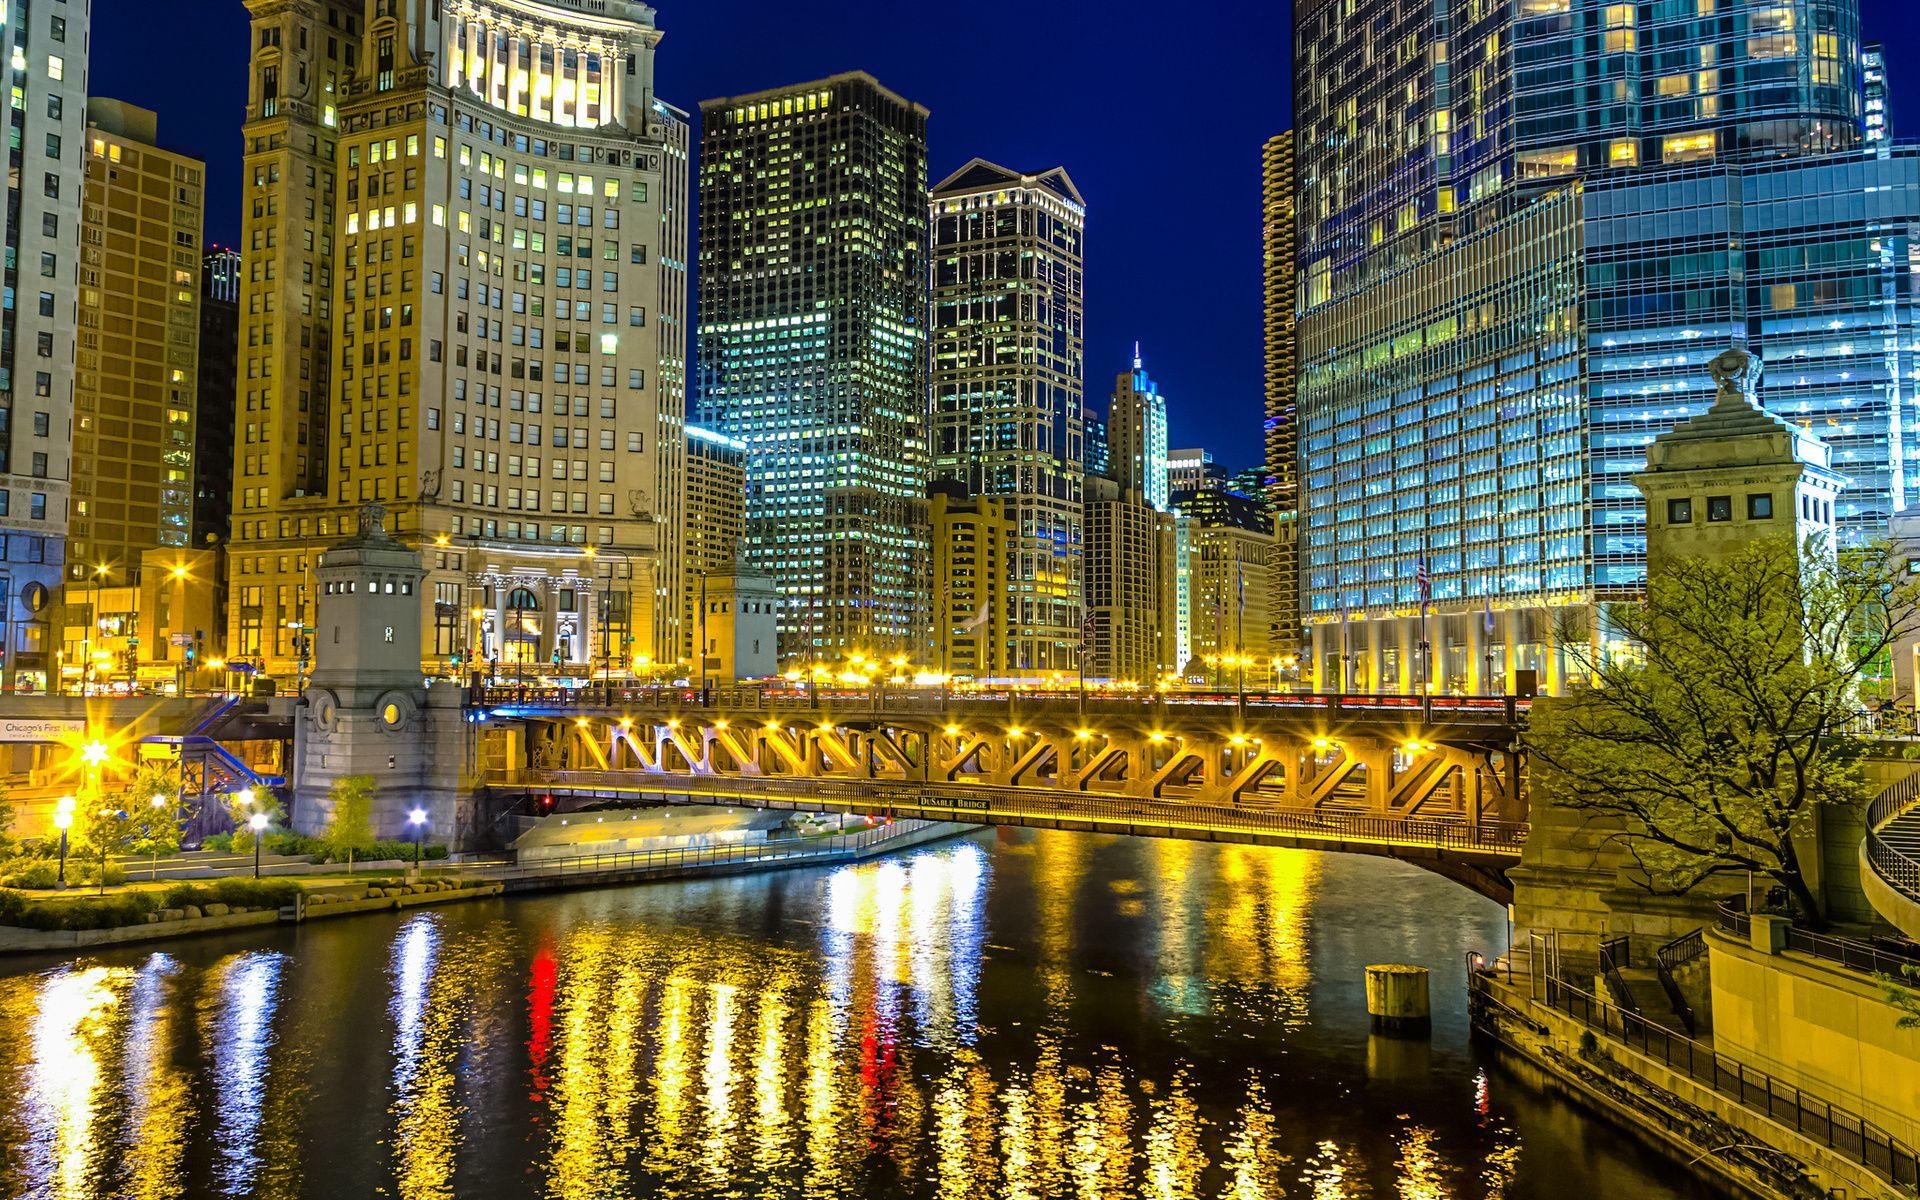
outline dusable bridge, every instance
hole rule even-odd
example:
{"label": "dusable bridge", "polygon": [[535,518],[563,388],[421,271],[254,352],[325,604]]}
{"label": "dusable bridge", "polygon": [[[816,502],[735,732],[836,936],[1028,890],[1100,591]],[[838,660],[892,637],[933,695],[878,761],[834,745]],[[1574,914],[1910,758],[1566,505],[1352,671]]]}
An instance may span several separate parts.
{"label": "dusable bridge", "polygon": [[753,806],[1254,843],[1367,853],[1413,861],[1504,902],[1512,898],[1506,870],[1517,864],[1528,832],[1524,760],[1517,740],[1526,705],[1507,699],[1169,693],[1120,698],[1064,692],[943,693],[927,689],[724,691],[608,687],[553,689],[507,687],[470,692],[474,720],[487,726],[485,780],[494,792],[542,812],[603,802],[698,800]]}

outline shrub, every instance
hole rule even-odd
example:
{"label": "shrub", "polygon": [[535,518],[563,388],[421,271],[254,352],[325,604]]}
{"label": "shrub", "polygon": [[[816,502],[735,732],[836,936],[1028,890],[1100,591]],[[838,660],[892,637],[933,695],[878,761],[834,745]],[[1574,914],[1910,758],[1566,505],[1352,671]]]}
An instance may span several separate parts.
{"label": "shrub", "polygon": [[56,885],[58,877],[56,864],[42,859],[15,859],[6,864],[4,875],[0,875],[0,885],[9,888],[22,888],[45,889],[52,888]]}
{"label": "shrub", "polygon": [[298,883],[282,879],[227,878],[214,881],[208,890],[215,902],[252,907],[276,907],[292,903],[302,890]]}
{"label": "shrub", "polygon": [[[371,850],[358,857],[371,861],[390,860],[412,861],[415,854],[415,842],[399,840],[374,841]],[[423,848],[422,858],[428,860],[441,860],[448,857],[448,848],[438,845],[428,845]],[[328,859],[325,861],[345,861],[343,856],[338,859]]]}
{"label": "shrub", "polygon": [[203,850],[224,854],[232,852],[233,838],[232,833],[219,833],[204,838],[201,845]]}
{"label": "shrub", "polygon": [[79,883],[90,886],[119,886],[127,883],[127,872],[116,863],[110,862],[103,864],[96,862],[88,862],[81,868]]}
{"label": "shrub", "polygon": [[23,913],[30,903],[26,897],[19,892],[7,889],[0,889],[0,924],[17,926]]}
{"label": "shrub", "polygon": [[290,833],[269,834],[263,842],[266,853],[288,857],[312,857],[319,858],[325,848],[319,839],[288,832]]}
{"label": "shrub", "polygon": [[15,917],[22,927],[44,930],[83,930],[106,929],[140,923],[148,912],[156,911],[158,906],[152,893],[130,892],[114,896],[24,905]]}

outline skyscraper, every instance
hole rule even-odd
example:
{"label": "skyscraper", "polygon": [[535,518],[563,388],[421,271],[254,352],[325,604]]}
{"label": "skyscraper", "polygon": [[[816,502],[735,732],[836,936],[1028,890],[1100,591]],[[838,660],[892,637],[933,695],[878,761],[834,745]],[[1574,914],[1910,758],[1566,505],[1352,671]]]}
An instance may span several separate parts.
{"label": "skyscraper", "polygon": [[684,592],[689,656],[699,652],[698,616],[703,580],[736,573],[745,530],[746,473],[744,443],[690,424],[687,429]]}
{"label": "skyscraper", "polygon": [[[389,531],[427,551],[422,661],[443,663],[464,651],[509,667],[583,673],[632,636],[659,662],[679,657],[683,643],[680,573],[688,124],[653,93],[654,10],[633,0],[576,5],[494,0],[293,6],[254,0],[253,59],[246,142],[247,209],[241,388],[236,414],[229,657],[291,675],[299,626],[309,621],[313,554],[352,526],[360,505],[386,505]],[[638,612],[594,611],[594,598],[632,595]]]}
{"label": "skyscraper", "polygon": [[199,363],[194,428],[194,500],[191,544],[197,548],[229,541],[231,528],[234,408],[236,393],[235,368],[238,358],[239,301],[243,260],[238,250],[209,246],[202,259],[199,346]]}
{"label": "skyscraper", "polygon": [[1298,457],[1298,329],[1296,313],[1296,259],[1298,246],[1294,133],[1290,129],[1266,142],[1262,153],[1264,403],[1264,491],[1275,517],[1275,541],[1270,554],[1270,600],[1273,620],[1284,648],[1292,648],[1301,634],[1298,563],[1300,500]]}
{"label": "skyscraper", "polygon": [[80,342],[72,452],[75,473],[69,536],[70,576],[88,580],[102,566],[104,580],[136,584],[141,554],[151,549],[189,546],[192,532],[199,360],[204,163],[159,146],[156,113],[127,103],[97,97],[89,100],[83,229],[86,265],[79,309]]}
{"label": "skyscraper", "polygon": [[1178,612],[1175,518],[1148,505],[1137,491],[1124,491],[1111,479],[1097,476],[1089,478],[1086,502],[1086,543],[1084,571],[1089,642],[1086,668],[1091,677],[1152,687],[1165,673],[1179,671],[1177,644],[1182,621]]}
{"label": "skyscraper", "polygon": [[1123,488],[1139,492],[1146,502],[1163,513],[1169,509],[1169,446],[1166,402],[1144,368],[1137,344],[1132,369],[1118,376],[1109,406],[1108,429],[1109,458],[1112,477]]}
{"label": "skyscraper", "polygon": [[1009,609],[1009,671],[1072,671],[1082,639],[1082,552],[1085,461],[1083,263],[1085,203],[1063,168],[1024,175],[976,158],[934,188],[931,195],[933,476],[957,483],[970,495],[1001,496],[1018,531],[1008,566],[1010,589],[999,601]]}
{"label": "skyscraper", "polygon": [[1272,521],[1264,502],[1219,488],[1174,494],[1172,500],[1188,533],[1187,625],[1191,656],[1200,660],[1216,686],[1235,686],[1244,678],[1250,688],[1262,687],[1268,682],[1273,646],[1270,598],[1269,555],[1273,544]]}
{"label": "skyscraper", "polygon": [[0,216],[5,246],[5,301],[0,310],[0,469],[6,477],[0,496],[0,646],[5,649],[0,684],[9,690],[44,690],[55,667],[49,596],[63,579],[69,515],[78,305],[90,8],[57,0],[14,0],[0,26],[0,46],[11,65],[13,127],[8,151],[7,202]]}
{"label": "skyscraper", "polygon": [[1225,485],[1228,476],[1227,468],[1215,462],[1211,452],[1203,448],[1185,448],[1168,451],[1168,476],[1170,493],[1207,490]]}
{"label": "skyscraper", "polygon": [[923,648],[929,620],[926,488],[929,480],[926,377],[927,110],[891,92],[862,72],[702,104],[698,359],[700,424],[747,444],[748,498],[746,563],[776,576],[782,589],[782,656],[800,662],[855,653],[913,653]]}
{"label": "skyscraper", "polygon": [[1011,589],[1009,569],[1019,531],[1004,497],[968,496],[962,486],[949,480],[932,484],[929,495],[934,627],[933,667],[938,673],[980,680],[1006,678],[1011,672],[1009,652],[1011,609],[1003,602]]}
{"label": "skyscraper", "polygon": [[[1904,320],[1912,292],[1875,262],[1904,253],[1906,214],[1920,204],[1898,163],[1863,157],[1858,12],[1854,0],[1732,1],[1680,10],[1562,0],[1471,7],[1452,16],[1403,0],[1372,0],[1360,21],[1346,4],[1308,0],[1296,9],[1300,296],[1299,393],[1305,595],[1321,685],[1395,691],[1415,688],[1421,602],[1432,598],[1434,685],[1441,690],[1503,690],[1516,670],[1534,670],[1552,687],[1575,682],[1553,632],[1552,610],[1636,591],[1644,574],[1644,505],[1630,482],[1649,440],[1712,401],[1704,364],[1733,342],[1794,368],[1765,397],[1775,412],[1851,429],[1854,478],[1842,536],[1860,536],[1898,499],[1910,437],[1891,415],[1903,362],[1847,363],[1861,344],[1894,346],[1879,332]],[[1880,315],[1849,297],[1854,289],[1898,298]],[[1406,45],[1446,46],[1447,54],[1401,54]]]}

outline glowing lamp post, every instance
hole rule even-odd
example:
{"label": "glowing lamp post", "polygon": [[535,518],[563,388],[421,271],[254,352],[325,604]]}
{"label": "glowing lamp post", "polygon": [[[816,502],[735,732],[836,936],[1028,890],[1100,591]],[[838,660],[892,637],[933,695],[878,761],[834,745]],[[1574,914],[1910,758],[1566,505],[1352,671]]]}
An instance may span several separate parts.
{"label": "glowing lamp post", "polygon": [[61,798],[53,818],[54,825],[60,832],[59,866],[56,886],[62,890],[66,887],[65,868],[68,851],[69,834],[73,821],[73,810],[76,802],[74,796],[66,796]]}
{"label": "glowing lamp post", "polygon": [[416,847],[414,866],[414,870],[417,875],[421,865],[425,826],[427,819],[427,814],[424,809],[416,807],[409,812],[408,819],[409,825],[413,828]]}
{"label": "glowing lamp post", "polygon": [[[254,836],[254,878],[259,879],[262,873],[262,850],[263,836],[270,823],[268,813],[256,812],[249,819],[248,824]],[[250,795],[249,790],[241,794]]]}

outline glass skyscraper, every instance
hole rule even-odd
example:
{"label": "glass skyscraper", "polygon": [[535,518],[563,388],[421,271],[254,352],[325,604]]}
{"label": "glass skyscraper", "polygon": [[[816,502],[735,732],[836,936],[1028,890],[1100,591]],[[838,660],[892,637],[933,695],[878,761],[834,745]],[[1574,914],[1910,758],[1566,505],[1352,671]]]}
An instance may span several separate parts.
{"label": "glass skyscraper", "polygon": [[928,624],[926,364],[927,230],[926,109],[901,98],[862,72],[702,104],[697,352],[700,424],[745,443],[748,481],[745,562],[774,576],[782,592],[782,659],[907,652],[923,648]]}
{"label": "glass skyscraper", "polygon": [[1908,151],[1864,153],[1863,63],[1857,0],[1718,0],[1711,4],[1533,0],[1452,7],[1379,0],[1303,0],[1297,11],[1301,306],[1300,325],[1303,600],[1321,685],[1384,691],[1503,690],[1529,670],[1549,689],[1570,683],[1553,632],[1555,609],[1635,592],[1644,578],[1644,513],[1630,481],[1651,439],[1712,402],[1705,363],[1733,343],[1767,360],[1766,405],[1830,441],[1852,480],[1839,515],[1845,537],[1868,537],[1904,502],[1910,421],[1900,411],[1913,387],[1912,287],[1905,276],[1909,221],[1920,220],[1920,184]]}
{"label": "glass skyscraper", "polygon": [[934,188],[931,195],[933,477],[960,485],[966,495],[1003,497],[1015,531],[1010,543],[1006,591],[995,600],[1006,609],[1006,669],[1013,674],[1074,671],[1082,639],[1082,569],[1085,458],[1084,401],[1084,200],[1063,168],[1025,175],[976,158]]}

